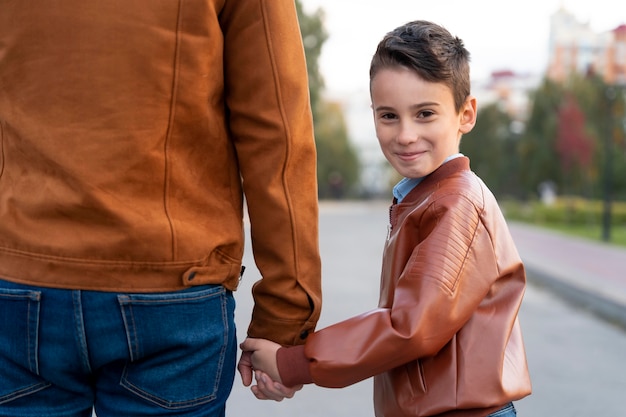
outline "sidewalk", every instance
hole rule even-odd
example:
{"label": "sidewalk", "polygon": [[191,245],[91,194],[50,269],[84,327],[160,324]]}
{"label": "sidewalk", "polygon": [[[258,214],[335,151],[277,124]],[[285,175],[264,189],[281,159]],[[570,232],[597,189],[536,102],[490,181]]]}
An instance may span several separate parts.
{"label": "sidewalk", "polygon": [[567,300],[588,309],[601,317],[626,329],[626,248],[613,246],[599,242],[595,242],[573,237],[541,228],[521,223],[509,222],[511,232],[521,257],[525,264],[529,281],[547,287]]}

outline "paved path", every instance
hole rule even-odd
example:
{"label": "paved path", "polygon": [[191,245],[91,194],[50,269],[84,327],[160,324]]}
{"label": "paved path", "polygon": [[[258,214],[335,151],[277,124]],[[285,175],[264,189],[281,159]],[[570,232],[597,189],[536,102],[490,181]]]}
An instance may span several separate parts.
{"label": "paved path", "polygon": [[529,279],[536,284],[546,286],[569,301],[589,309],[603,318],[626,328],[626,248],[582,239],[520,223],[510,223],[509,227],[527,270]]}

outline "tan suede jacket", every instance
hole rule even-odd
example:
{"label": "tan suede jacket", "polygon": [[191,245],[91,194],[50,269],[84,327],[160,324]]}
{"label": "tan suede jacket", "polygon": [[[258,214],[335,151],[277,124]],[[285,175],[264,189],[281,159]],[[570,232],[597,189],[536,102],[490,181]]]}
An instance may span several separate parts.
{"label": "tan suede jacket", "polygon": [[243,193],[245,189],[255,259],[263,278],[254,288],[256,303],[249,335],[291,344],[302,342],[300,335],[312,330],[319,316],[321,299],[315,152],[304,53],[293,0],[129,0],[40,2],[0,0],[0,278],[21,283],[58,288],[131,292],[161,292],[203,284],[222,284],[233,291],[239,283],[244,245]]}
{"label": "tan suede jacket", "polygon": [[[468,158],[462,157],[447,162],[426,178],[399,203],[391,206],[391,229],[384,251],[379,308],[323,329],[311,335],[303,347],[279,349],[278,364],[283,382],[289,385],[310,382],[327,387],[343,387],[373,376],[375,414],[379,417],[455,416],[486,416],[510,402],[528,396],[531,388],[518,314],[525,289],[525,271],[496,200],[481,180],[470,171]],[[304,362],[308,369],[293,373]]]}

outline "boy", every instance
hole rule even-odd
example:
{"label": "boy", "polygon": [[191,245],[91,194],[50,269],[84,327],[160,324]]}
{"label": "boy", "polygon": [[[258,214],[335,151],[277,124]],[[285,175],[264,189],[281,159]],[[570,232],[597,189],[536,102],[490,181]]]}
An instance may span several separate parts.
{"label": "boy", "polygon": [[523,266],[495,198],[480,179],[470,171],[469,160],[459,153],[461,136],[472,129],[476,120],[476,99],[470,95],[469,54],[460,40],[441,27],[430,22],[416,21],[397,28],[381,41],[372,60],[370,71],[370,88],[376,132],[383,153],[393,167],[404,177],[394,189],[394,200],[390,210],[390,231],[384,250],[379,308],[328,327],[310,335],[303,347],[283,347],[261,339],[248,339],[241,345],[251,363],[240,363],[245,384],[251,383],[251,367],[257,370],[257,385],[252,390],[258,398],[280,399],[285,387],[311,383],[327,387],[343,387],[373,376],[375,416],[516,416],[513,402],[530,394],[531,387],[518,316],[526,281]]}

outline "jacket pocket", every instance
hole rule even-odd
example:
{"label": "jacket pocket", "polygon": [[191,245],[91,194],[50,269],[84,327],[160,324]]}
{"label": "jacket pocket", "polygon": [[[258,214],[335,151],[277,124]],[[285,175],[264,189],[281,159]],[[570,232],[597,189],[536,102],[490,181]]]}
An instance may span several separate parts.
{"label": "jacket pocket", "polygon": [[221,286],[210,286],[194,287],[192,291],[184,291],[162,294],[141,294],[119,295],[118,299],[123,317],[131,359],[123,372],[121,385],[138,396],[165,408],[176,409],[191,407],[210,402],[215,399],[221,384],[230,384],[229,391],[233,381],[236,346],[233,312],[234,304],[232,294]]}
{"label": "jacket pocket", "polygon": [[41,390],[51,385],[39,377],[38,354],[38,335],[41,292],[28,290],[0,288],[0,362],[2,366],[0,370],[0,405]]}
{"label": "jacket pocket", "polygon": [[[405,391],[406,389],[410,389],[410,394],[412,398],[422,396],[426,393],[426,388],[423,370],[421,363],[418,359],[414,361],[410,362],[397,369],[399,374],[397,379],[398,389]],[[405,388],[400,388],[404,386]]]}

